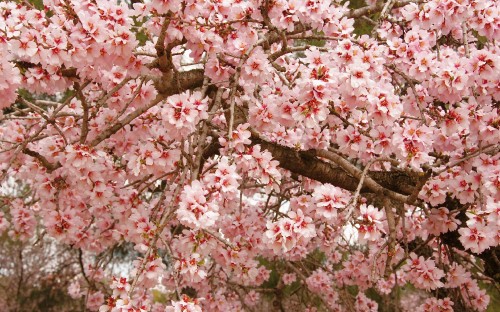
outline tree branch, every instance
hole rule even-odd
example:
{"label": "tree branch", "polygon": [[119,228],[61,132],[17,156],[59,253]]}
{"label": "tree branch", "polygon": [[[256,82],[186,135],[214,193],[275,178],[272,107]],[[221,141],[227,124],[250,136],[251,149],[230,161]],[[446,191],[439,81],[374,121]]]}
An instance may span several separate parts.
{"label": "tree branch", "polygon": [[[352,10],[346,14],[346,17],[353,18],[357,18],[365,15],[369,15],[378,12],[382,11],[384,9],[385,5],[384,1],[377,1],[375,4],[363,7],[358,9]],[[396,1],[392,7],[393,8],[397,8],[402,7],[410,3],[417,3],[424,2],[421,0],[399,0],[401,1]]]}
{"label": "tree branch", "polygon": [[[315,155],[328,159],[332,161],[338,165],[347,172],[358,180],[362,179],[362,171],[357,168],[352,164],[341,156],[335,153],[329,151],[323,150],[317,150]],[[367,187],[372,191],[378,194],[384,195],[389,197],[400,202],[406,202],[409,197],[385,188],[370,177],[366,175],[365,182]]]}
{"label": "tree branch", "polygon": [[173,79],[166,81],[162,81],[159,91],[161,93],[147,105],[141,107],[132,112],[122,119],[118,121],[113,125],[101,132],[95,139],[90,142],[90,146],[94,147],[117,132],[136,118],[144,113],[151,108],[155,106],[169,96],[191,89],[202,86],[204,77],[204,72],[200,68],[185,72],[180,72],[176,75],[178,79]]}
{"label": "tree branch", "polygon": [[[356,177],[348,173],[341,168],[330,163],[317,158],[316,151],[300,151],[274,143],[265,140],[252,134],[252,144],[259,144],[263,149],[267,149],[272,155],[274,159],[279,161],[279,166],[296,174],[324,183],[329,183],[335,186],[354,192],[358,186],[360,177]],[[416,183],[409,175],[401,171],[369,171],[369,176],[381,186],[395,192],[402,194],[401,196],[412,194]],[[218,143],[214,143],[208,147],[204,153],[203,158],[206,159],[218,153]],[[366,185],[361,190],[361,192],[372,192]]]}
{"label": "tree branch", "polygon": [[50,173],[55,170],[61,167],[61,165],[58,161],[56,164],[51,163],[43,156],[37,152],[29,149],[25,148],[22,150],[24,154],[28,155],[37,159],[47,170]]}

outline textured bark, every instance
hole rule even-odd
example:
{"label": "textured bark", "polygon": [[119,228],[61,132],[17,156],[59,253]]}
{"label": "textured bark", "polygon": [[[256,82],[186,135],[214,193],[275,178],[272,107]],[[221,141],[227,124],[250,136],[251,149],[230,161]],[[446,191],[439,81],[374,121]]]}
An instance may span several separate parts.
{"label": "textured bark", "polygon": [[183,72],[174,72],[173,70],[169,72],[164,74],[160,79],[156,81],[155,86],[158,91],[162,96],[166,97],[189,90],[193,90],[202,86],[204,78],[204,69],[194,69],[189,71]]}
{"label": "textured bark", "polygon": [[[335,186],[354,192],[360,180],[350,175],[341,168],[314,156],[314,152],[303,151],[299,151],[260,139],[252,137],[252,143],[261,145],[263,149],[267,149],[272,154],[274,159],[279,161],[281,167],[299,175],[324,183],[329,183]],[[369,174],[375,181],[384,187],[396,192],[409,196],[412,192],[416,182],[403,172],[395,171],[388,172],[376,171],[370,171]],[[364,187],[361,192],[369,192],[368,188]]]}
{"label": "textured bark", "polygon": [[[355,191],[360,181],[346,172],[341,168],[316,157],[312,151],[298,151],[294,149],[260,139],[252,136],[252,145],[259,145],[270,152],[275,160],[279,161],[279,167],[288,170],[294,174],[302,176],[324,183],[328,183],[346,190]],[[380,171],[369,171],[369,175],[378,183],[384,187],[396,192],[406,195],[410,195],[413,192],[416,182],[403,172],[397,171],[384,172]],[[207,147],[203,154],[203,162],[213,156],[219,153],[218,149],[221,147],[215,138],[212,143]],[[363,187],[362,192],[370,192],[369,188]]]}

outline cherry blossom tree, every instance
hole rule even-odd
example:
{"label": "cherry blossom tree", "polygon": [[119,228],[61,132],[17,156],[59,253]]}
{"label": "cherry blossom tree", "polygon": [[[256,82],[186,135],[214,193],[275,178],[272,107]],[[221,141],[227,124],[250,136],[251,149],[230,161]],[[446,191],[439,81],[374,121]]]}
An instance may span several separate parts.
{"label": "cherry blossom tree", "polygon": [[[485,311],[490,300],[484,286],[498,287],[500,220],[500,2],[485,0],[368,0],[356,9],[342,0],[153,0],[125,2],[98,0],[44,0],[41,7],[24,0],[0,2],[0,163],[2,181],[14,179],[30,187],[27,198],[2,197],[0,233],[25,243],[42,232],[82,254],[83,270],[69,290],[71,297],[83,299],[90,311],[253,311],[277,309],[283,311],[377,311],[379,303],[388,302],[387,309],[403,310],[401,294],[407,285],[419,293],[412,302],[417,311]],[[111,270],[104,259],[119,246],[129,246],[135,251],[127,269]],[[155,300],[155,293],[162,292],[164,300]]]}

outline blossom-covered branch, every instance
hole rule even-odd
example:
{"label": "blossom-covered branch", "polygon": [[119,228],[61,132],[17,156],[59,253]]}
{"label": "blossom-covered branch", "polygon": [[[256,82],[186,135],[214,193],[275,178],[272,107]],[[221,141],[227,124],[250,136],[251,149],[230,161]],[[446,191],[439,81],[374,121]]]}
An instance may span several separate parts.
{"label": "blossom-covered branch", "polygon": [[[69,295],[91,311],[268,311],[272,305],[288,311],[376,311],[382,301],[395,310],[486,310],[490,299],[487,288],[498,287],[500,180],[500,47],[499,3],[485,0],[372,1],[286,0],[150,0],[146,1],[43,0],[43,7],[20,1],[0,2],[0,154],[1,182],[12,187],[0,188],[0,236],[28,245],[44,235],[78,252],[79,273],[71,284]],[[117,272],[109,262],[126,262]]]}

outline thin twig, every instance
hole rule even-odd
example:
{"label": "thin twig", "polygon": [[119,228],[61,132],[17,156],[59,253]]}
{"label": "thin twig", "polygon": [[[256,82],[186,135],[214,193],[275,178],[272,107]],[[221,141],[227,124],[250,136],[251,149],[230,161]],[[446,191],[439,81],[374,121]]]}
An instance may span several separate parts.
{"label": "thin twig", "polygon": [[387,278],[390,274],[390,270],[391,268],[390,263],[395,254],[396,234],[396,226],[394,213],[391,206],[390,200],[386,197],[383,198],[384,203],[384,207],[386,214],[389,234],[388,232],[388,249],[385,269],[384,276]]}
{"label": "thin twig", "polygon": [[82,125],[80,138],[79,140],[80,144],[84,144],[86,140],[88,133],[89,110],[89,107],[87,102],[83,94],[81,87],[77,81],[75,85],[76,94],[82,105],[83,111]]}
{"label": "thin twig", "polygon": [[[362,171],[356,167],[351,163],[338,154],[332,151],[320,150],[315,151],[318,156],[331,160],[347,172],[356,178],[361,180]],[[378,194],[382,194],[391,198],[397,201],[403,202],[407,201],[408,196],[404,195],[398,193],[385,188],[379,184],[369,176],[365,176],[365,182],[367,187],[374,192]]]}
{"label": "thin twig", "polygon": [[483,148],[482,148],[475,152],[458,160],[446,165],[446,167],[436,172],[434,172],[434,175],[439,175],[444,172],[451,168],[452,168],[466,161],[479,155],[484,153],[485,154],[493,155],[499,152],[500,152],[500,146],[499,146],[495,144],[490,144]]}
{"label": "thin twig", "polygon": [[465,20],[462,24],[463,39],[465,48],[465,54],[468,59],[470,56],[470,51],[469,44],[467,36],[468,36],[467,22]]}
{"label": "thin twig", "polygon": [[352,202],[348,204],[349,209],[346,215],[345,220],[347,222],[348,222],[351,215],[356,206],[359,199],[360,193],[361,190],[365,179],[372,164],[376,162],[383,161],[387,161],[392,162],[395,160],[388,158],[378,158],[370,161],[365,167],[361,175],[360,180],[351,201]]}
{"label": "thin twig", "polygon": [[421,116],[421,121],[424,125],[428,125],[426,120],[424,111],[419,97],[415,86],[414,80],[404,73],[396,68],[396,66],[392,65],[388,65],[385,67],[389,68],[406,80],[412,90],[413,93]]}

